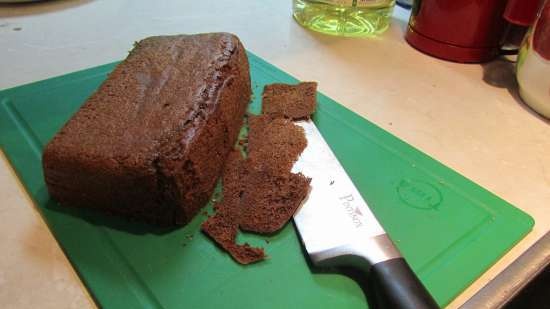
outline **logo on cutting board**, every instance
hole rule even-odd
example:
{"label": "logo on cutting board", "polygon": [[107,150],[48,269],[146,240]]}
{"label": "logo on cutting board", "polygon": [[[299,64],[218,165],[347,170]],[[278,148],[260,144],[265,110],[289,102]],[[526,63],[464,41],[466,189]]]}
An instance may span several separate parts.
{"label": "logo on cutting board", "polygon": [[437,209],[443,199],[441,193],[437,187],[425,181],[406,179],[402,179],[397,186],[397,193],[402,201],[409,206],[420,209]]}

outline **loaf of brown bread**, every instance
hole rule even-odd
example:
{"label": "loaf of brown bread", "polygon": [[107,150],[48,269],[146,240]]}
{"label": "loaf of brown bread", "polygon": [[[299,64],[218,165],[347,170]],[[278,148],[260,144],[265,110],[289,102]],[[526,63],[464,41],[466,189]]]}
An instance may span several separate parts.
{"label": "loaf of brown bread", "polygon": [[115,68],[108,78],[54,137],[46,147],[43,156],[44,175],[50,195],[62,205],[94,208],[109,213],[165,226],[188,223],[209,198],[221,173],[225,159],[235,143],[251,93],[249,67],[245,50],[236,36],[226,33],[150,37],[138,42],[125,60]]}

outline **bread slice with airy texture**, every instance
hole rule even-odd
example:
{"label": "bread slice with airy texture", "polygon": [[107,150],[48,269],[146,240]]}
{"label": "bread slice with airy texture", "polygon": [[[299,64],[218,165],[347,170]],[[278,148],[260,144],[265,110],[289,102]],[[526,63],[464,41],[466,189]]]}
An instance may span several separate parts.
{"label": "bread slice with airy texture", "polygon": [[314,112],[316,108],[316,96],[317,82],[302,82],[295,85],[277,83],[268,85],[265,85],[262,97],[262,113],[274,117],[285,117],[295,120],[308,119]]}
{"label": "bread slice with airy texture", "polygon": [[246,177],[247,171],[244,167],[245,162],[241,154],[237,149],[230,153],[226,162],[222,179],[223,187],[223,200],[214,205],[215,214],[209,217],[201,226],[202,230],[208,235],[220,246],[232,256],[235,260],[241,264],[249,264],[265,259],[264,249],[251,247],[249,244],[237,244],[236,239],[242,216],[241,197],[244,190],[242,179]]}

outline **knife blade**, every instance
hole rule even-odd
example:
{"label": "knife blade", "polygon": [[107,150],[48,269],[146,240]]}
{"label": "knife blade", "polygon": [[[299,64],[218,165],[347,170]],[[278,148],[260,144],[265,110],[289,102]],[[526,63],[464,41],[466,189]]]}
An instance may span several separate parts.
{"label": "knife blade", "polygon": [[294,122],[304,129],[308,144],[293,167],[293,172],[299,172],[311,178],[311,189],[308,196],[294,216],[294,221],[303,244],[313,264],[320,267],[343,266],[354,267],[367,275],[368,288],[374,298],[369,300],[375,308],[431,309],[439,306],[416,276],[386,233],[318,130],[312,120]]}

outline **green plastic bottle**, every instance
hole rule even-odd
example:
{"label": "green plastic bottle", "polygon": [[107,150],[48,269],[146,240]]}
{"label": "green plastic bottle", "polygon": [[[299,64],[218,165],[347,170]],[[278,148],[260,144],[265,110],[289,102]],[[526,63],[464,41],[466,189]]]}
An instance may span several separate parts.
{"label": "green plastic bottle", "polygon": [[293,15],[297,22],[303,26],[312,30],[328,34],[335,35],[352,37],[371,36],[377,36],[386,30],[389,26],[394,5],[396,0],[293,0]]}

